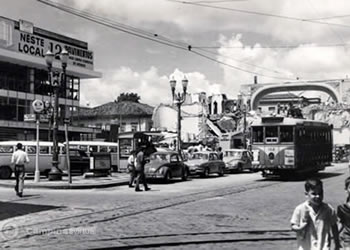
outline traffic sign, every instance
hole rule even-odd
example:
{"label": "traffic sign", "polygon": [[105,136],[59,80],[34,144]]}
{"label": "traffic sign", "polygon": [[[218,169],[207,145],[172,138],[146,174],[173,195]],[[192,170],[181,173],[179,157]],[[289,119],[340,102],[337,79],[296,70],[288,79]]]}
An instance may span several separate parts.
{"label": "traffic sign", "polygon": [[24,121],[29,122],[37,121],[36,120],[36,114],[24,114]]}
{"label": "traffic sign", "polygon": [[37,99],[33,101],[32,105],[34,112],[39,113],[43,111],[44,109],[44,104],[42,100],[39,100]]}

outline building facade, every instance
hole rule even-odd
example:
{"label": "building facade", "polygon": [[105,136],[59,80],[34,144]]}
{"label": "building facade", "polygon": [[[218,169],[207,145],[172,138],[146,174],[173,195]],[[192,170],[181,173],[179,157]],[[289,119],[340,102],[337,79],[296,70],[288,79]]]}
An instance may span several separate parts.
{"label": "building facade", "polygon": [[[59,124],[58,137],[60,141],[64,141],[64,132],[63,119],[70,118],[79,110],[80,89],[81,79],[98,78],[102,75],[98,72],[94,71],[94,56],[92,51],[90,51],[86,42],[71,38],[36,27],[30,22],[21,20],[17,21],[9,19],[4,17],[0,17],[0,136],[0,140],[35,140],[35,123],[27,121],[34,114],[32,106],[32,102],[37,99],[41,100],[47,104],[49,117],[47,116],[46,122],[42,122],[40,126],[40,140],[49,140],[51,127],[50,122],[51,118],[50,113],[54,104],[53,87],[48,79],[48,69],[45,60],[45,53],[49,50],[57,55],[64,49],[68,51],[69,58],[66,70],[66,77],[65,82],[62,81],[59,87]],[[99,131],[89,128],[82,128],[73,126],[69,126],[70,138],[79,139],[81,134],[91,134]],[[59,58],[55,57],[52,67],[52,71],[62,72],[62,68]]]}
{"label": "building facade", "polygon": [[[152,118],[153,110],[154,108],[146,104],[129,101],[114,101],[92,108],[87,108],[81,109],[75,118],[74,123],[79,126],[99,129],[103,132],[99,136],[113,140],[117,138],[109,138],[109,133],[113,134],[126,132],[147,131],[151,130],[153,125]],[[81,138],[84,139],[95,139],[93,138]],[[116,129],[118,131],[112,131]]]}

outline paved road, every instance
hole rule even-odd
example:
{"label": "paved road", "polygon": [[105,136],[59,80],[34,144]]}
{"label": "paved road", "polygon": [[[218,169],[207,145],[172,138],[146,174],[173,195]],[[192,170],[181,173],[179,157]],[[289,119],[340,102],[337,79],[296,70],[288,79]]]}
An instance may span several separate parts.
{"label": "paved road", "polygon": [[[243,173],[225,176],[221,178],[215,177],[204,179],[194,178],[186,182],[176,182],[169,184],[151,184],[152,191],[137,193],[125,186],[104,189],[88,190],[26,190],[26,196],[21,201],[15,197],[13,190],[0,189],[0,193],[5,209],[0,237],[0,242],[4,247],[50,249],[77,249],[119,247],[123,249],[137,247],[141,248],[177,249],[294,249],[294,235],[289,229],[289,220],[294,207],[304,200],[303,181],[286,182],[276,179],[262,179],[260,174]],[[347,164],[339,164],[317,175],[325,181],[325,200],[336,206],[345,200],[343,182],[348,174]]]}

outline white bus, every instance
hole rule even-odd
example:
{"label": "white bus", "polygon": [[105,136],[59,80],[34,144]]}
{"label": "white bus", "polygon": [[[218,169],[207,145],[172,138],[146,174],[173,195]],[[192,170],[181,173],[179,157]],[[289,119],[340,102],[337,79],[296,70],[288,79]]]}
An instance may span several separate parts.
{"label": "white bus", "polygon": [[[27,164],[25,169],[26,173],[35,173],[35,163],[37,148],[37,141],[0,141],[0,179],[9,179],[14,171],[14,165],[11,164],[12,153],[16,150],[16,146],[19,142],[23,145],[23,149],[28,155],[30,162]],[[40,141],[39,144],[39,169],[41,173],[47,176],[52,166],[52,153],[53,143]],[[64,151],[64,145],[59,142],[59,158],[58,156],[59,163],[58,167],[62,170],[66,170],[66,163]]]}
{"label": "white bus", "polygon": [[92,141],[69,141],[69,148],[77,148],[82,150],[86,152],[89,157],[90,153],[97,152],[101,152],[110,153],[111,159],[111,165],[112,169],[116,169],[118,168],[119,156],[119,150],[118,143],[112,142]]}

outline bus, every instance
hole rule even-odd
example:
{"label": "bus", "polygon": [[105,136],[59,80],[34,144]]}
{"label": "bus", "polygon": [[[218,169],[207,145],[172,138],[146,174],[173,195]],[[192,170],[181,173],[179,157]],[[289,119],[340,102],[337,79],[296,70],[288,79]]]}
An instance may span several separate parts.
{"label": "bus", "polygon": [[[11,164],[12,153],[16,150],[16,146],[19,142],[23,145],[23,149],[28,155],[30,161],[25,168],[25,172],[35,174],[35,167],[37,147],[37,141],[0,141],[0,179],[9,179],[14,171],[14,165]],[[53,143],[49,142],[39,141],[39,171],[47,177],[52,167],[52,161]],[[65,156],[64,144],[59,143],[59,154],[58,158],[59,162],[58,168],[62,170],[66,170],[67,166]]]}
{"label": "bus", "polygon": [[120,133],[118,136],[118,144],[120,149],[119,152],[119,162],[118,166],[120,171],[126,171],[127,169],[127,161],[132,152],[142,146],[147,146],[152,145],[153,147],[153,142],[158,140],[158,138],[162,137],[162,133],[158,131],[145,131],[141,132],[128,132]]}
{"label": "bus", "polygon": [[111,161],[111,167],[114,171],[118,169],[119,157],[119,151],[118,143],[113,142],[93,141],[69,141],[69,148],[76,148],[82,150],[90,157],[91,153],[97,152],[98,153],[110,153]]}
{"label": "bus", "polygon": [[332,126],[327,123],[310,120],[275,116],[273,117],[262,117],[261,120],[253,122],[251,126],[251,150],[253,155],[252,168],[255,171],[261,171],[263,176],[274,175],[285,177],[293,176],[295,174],[303,174],[314,173],[325,169],[326,166],[330,166],[332,161],[332,147],[333,142],[332,133]]}

